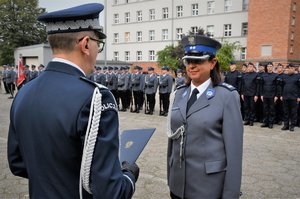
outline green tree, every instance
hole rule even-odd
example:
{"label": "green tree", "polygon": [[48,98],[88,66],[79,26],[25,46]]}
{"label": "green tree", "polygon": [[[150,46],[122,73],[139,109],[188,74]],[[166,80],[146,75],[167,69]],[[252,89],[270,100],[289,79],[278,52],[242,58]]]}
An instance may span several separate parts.
{"label": "green tree", "polygon": [[234,54],[233,54],[235,50],[240,50],[240,46],[239,42],[235,42],[231,43],[222,39],[221,41],[222,45],[221,49],[218,50],[216,55],[218,59],[221,69],[221,70],[225,71],[229,69],[229,63],[234,60]]}
{"label": "green tree", "polygon": [[174,71],[178,68],[177,66],[179,58],[177,54],[176,53],[176,47],[175,47],[172,45],[168,45],[162,50],[157,52],[158,59],[158,63],[160,67],[164,66],[168,66]]}
{"label": "green tree", "polygon": [[0,0],[0,60],[0,64],[14,64],[14,57],[13,53],[15,48],[19,47],[24,46],[42,43],[46,41],[46,36],[45,25],[44,25],[37,21],[37,16],[45,12],[45,8],[38,8],[38,0]]}

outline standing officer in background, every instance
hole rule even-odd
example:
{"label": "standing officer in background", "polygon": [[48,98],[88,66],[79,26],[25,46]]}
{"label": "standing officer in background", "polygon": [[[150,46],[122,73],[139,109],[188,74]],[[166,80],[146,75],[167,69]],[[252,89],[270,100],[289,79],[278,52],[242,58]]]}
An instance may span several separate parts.
{"label": "standing officer in background", "polygon": [[177,69],[177,77],[175,79],[175,88],[179,88],[177,87],[184,85],[186,81],[186,80],[182,73],[182,69]]}
{"label": "standing officer in background", "polygon": [[244,102],[245,119],[244,117],[245,122],[244,125],[248,125],[253,126],[253,124],[255,117],[255,103],[257,100],[258,99],[257,94],[258,91],[256,90],[258,89],[257,82],[257,74],[254,70],[254,65],[251,61],[248,65],[247,69],[247,73],[243,76],[242,81],[241,97]]}
{"label": "standing officer in background", "polygon": [[260,127],[266,127],[273,128],[273,126],[275,118],[275,103],[278,99],[277,94],[277,90],[281,88],[277,87],[277,82],[278,74],[274,73],[273,70],[273,63],[269,62],[267,66],[267,73],[264,73],[261,80],[261,99],[263,103],[263,113],[264,117],[262,126]]}
{"label": "standing officer in background", "polygon": [[185,56],[182,58],[184,62],[189,80],[186,86],[183,86],[177,89],[173,105],[170,111],[170,127],[168,131],[169,142],[168,147],[168,170],[167,177],[172,199],[215,199],[219,198],[228,199],[239,198],[240,192],[242,169],[243,131],[243,125],[240,110],[239,94],[234,87],[225,83],[221,83],[220,68],[218,61],[216,57],[216,51],[222,46],[219,42],[209,37],[196,35],[198,36],[187,36],[182,38],[182,44],[184,47]]}
{"label": "standing officer in background", "polygon": [[128,79],[127,75],[124,70],[125,70],[125,67],[121,66],[120,68],[120,72],[118,76],[118,93],[119,97],[121,100],[122,106],[122,110],[119,106],[119,110],[125,112],[127,111],[127,103],[126,92],[128,88]]}
{"label": "standing officer in background", "polygon": [[283,76],[283,89],[281,99],[283,102],[283,107],[284,115],[283,117],[284,125],[281,130],[287,130],[294,131],[294,127],[296,126],[297,120],[297,104],[299,103],[300,99],[300,83],[299,78],[300,80],[300,75],[295,73],[295,68],[293,64],[289,64],[286,66],[287,74]]}
{"label": "standing officer in background", "polygon": [[[119,148],[119,119],[114,98],[108,89],[102,86],[98,86],[93,82],[87,79],[86,75],[92,73],[96,62],[97,54],[103,50],[104,44],[103,39],[107,38],[103,33],[98,21],[99,14],[104,8],[102,4],[92,3],[54,12],[47,13],[39,17],[40,21],[45,22],[48,35],[48,40],[53,52],[54,59],[50,61],[45,71],[41,76],[26,84],[18,93],[12,105],[10,119],[10,123],[8,139],[8,159],[10,168],[13,174],[29,179],[29,190],[30,198],[62,198],[67,199],[90,198],[107,198],[112,199],[131,198],[135,189],[135,183],[138,177],[138,168],[135,164],[123,163],[122,168],[118,158]],[[85,161],[91,157],[91,162]]]}
{"label": "standing officer in background", "polygon": [[231,61],[230,64],[230,71],[226,73],[225,79],[224,82],[231,85],[237,89],[238,90],[241,79],[241,75],[239,71],[236,70],[236,63],[235,61]]}
{"label": "standing officer in background", "polygon": [[156,93],[158,85],[158,79],[156,74],[154,74],[154,68],[152,67],[148,67],[148,73],[145,77],[144,86],[144,92],[146,96],[145,107],[145,114],[148,114],[153,115],[155,104],[156,101],[155,98]]}
{"label": "standing officer in background", "polygon": [[[160,111],[159,115],[162,116],[167,116],[168,114],[169,107],[170,101],[170,93],[172,92],[173,78],[172,76],[168,74],[169,70],[169,67],[167,66],[163,66],[161,70],[162,70],[162,73],[159,78],[159,89]],[[162,110],[161,108],[162,105]]]}
{"label": "standing officer in background", "polygon": [[278,99],[275,104],[275,123],[279,124],[277,125],[282,125],[283,117],[283,103],[281,99],[280,98],[282,95],[283,82],[283,78],[285,75],[283,71],[283,65],[280,63],[279,62],[275,70],[278,75],[277,78],[276,86],[277,84],[277,97]]}
{"label": "standing officer in background", "polygon": [[264,115],[264,107],[263,102],[261,98],[262,82],[262,78],[266,71],[266,66],[265,64],[259,63],[258,66],[257,78],[256,82],[257,86],[257,96],[258,98],[255,104],[255,121],[258,122],[263,123]]}
{"label": "standing officer in background", "polygon": [[[143,86],[142,81],[143,76],[139,71],[141,67],[139,66],[135,66],[134,69],[134,71],[131,76],[131,84],[132,88],[133,96],[131,104],[131,108],[132,112],[140,113],[139,112],[142,104],[143,94]],[[133,108],[132,106],[134,106],[134,110]]]}
{"label": "standing officer in background", "polygon": [[35,65],[31,65],[30,79],[31,80],[32,80],[38,76],[38,71],[36,71],[36,66]]}
{"label": "standing officer in background", "polygon": [[116,95],[115,92],[116,94],[117,88],[117,77],[113,72],[113,67],[109,66],[108,68],[107,79],[107,88],[111,91],[114,96]]}
{"label": "standing officer in background", "polygon": [[4,69],[2,75],[2,79],[6,94],[9,94],[10,92],[10,91],[7,84],[8,69],[9,68],[5,65],[4,64],[3,69]]}
{"label": "standing officer in background", "polygon": [[14,98],[14,94],[15,88],[16,88],[15,83],[17,79],[17,74],[14,70],[14,67],[12,66],[8,66],[8,69],[6,75],[6,82],[9,92],[11,95],[12,96],[8,97],[8,99],[12,99]]}

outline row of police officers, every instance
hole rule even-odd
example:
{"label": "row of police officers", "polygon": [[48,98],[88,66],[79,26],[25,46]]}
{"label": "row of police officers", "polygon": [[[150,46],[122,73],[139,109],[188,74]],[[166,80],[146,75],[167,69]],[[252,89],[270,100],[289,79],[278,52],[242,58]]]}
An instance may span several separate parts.
{"label": "row of police officers", "polygon": [[269,62],[267,65],[259,64],[258,68],[258,72],[256,72],[255,67],[253,63],[243,64],[242,68],[246,69],[241,72],[236,70],[236,65],[233,61],[230,66],[230,70],[225,75],[225,82],[237,88],[238,92],[240,93],[242,106],[242,112],[245,123],[243,124],[252,126],[255,121],[263,122],[262,123],[261,127],[266,127],[273,128],[273,124],[277,123],[279,124],[284,123],[282,130],[287,130],[294,131],[294,127],[300,123],[300,107],[299,103],[300,99],[300,74],[296,72],[296,66],[289,64],[284,68],[282,64],[278,64],[275,71],[273,63]]}

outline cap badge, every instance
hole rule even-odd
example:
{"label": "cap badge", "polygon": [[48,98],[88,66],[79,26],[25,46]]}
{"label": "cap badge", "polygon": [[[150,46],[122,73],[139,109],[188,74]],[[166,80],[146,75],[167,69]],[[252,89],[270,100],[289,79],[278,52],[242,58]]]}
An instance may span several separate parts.
{"label": "cap badge", "polygon": [[194,36],[190,36],[188,39],[189,43],[189,45],[195,45],[195,37]]}

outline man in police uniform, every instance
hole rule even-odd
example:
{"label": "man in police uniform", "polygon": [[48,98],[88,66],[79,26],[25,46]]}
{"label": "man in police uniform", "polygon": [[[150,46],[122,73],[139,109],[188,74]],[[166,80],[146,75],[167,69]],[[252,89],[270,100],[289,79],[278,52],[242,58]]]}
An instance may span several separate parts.
{"label": "man in police uniform", "polygon": [[[132,112],[140,113],[139,112],[141,107],[140,107],[142,103],[143,95],[143,87],[142,80],[143,75],[140,72],[140,66],[135,66],[134,69],[134,71],[131,76],[131,83],[133,95],[133,101],[131,102],[131,106]],[[134,105],[134,109],[133,107]]]}
{"label": "man in police uniform", "polygon": [[241,76],[240,72],[236,70],[236,62],[232,61],[230,63],[230,71],[226,73],[225,79],[224,82],[233,86],[237,89],[238,89],[241,79],[242,76]]}
{"label": "man in police uniform", "polygon": [[155,97],[158,85],[158,79],[156,74],[154,74],[154,68],[152,67],[148,67],[148,73],[145,77],[144,82],[144,93],[146,94],[145,109],[145,114],[153,115],[155,104]]}
{"label": "man in police uniform", "polygon": [[160,108],[160,112],[159,115],[162,116],[167,116],[168,114],[169,107],[170,101],[170,93],[172,92],[173,78],[172,76],[168,74],[169,70],[169,67],[167,66],[163,66],[162,69],[162,73],[159,78],[159,98],[160,102],[159,104]]}
{"label": "man in police uniform", "polygon": [[17,79],[17,74],[14,70],[14,67],[10,66],[8,66],[8,69],[6,75],[6,82],[9,92],[11,95],[11,96],[7,98],[12,99],[14,98],[15,85],[15,83]]}
{"label": "man in police uniform", "polygon": [[38,71],[36,71],[36,66],[35,65],[31,65],[30,79],[31,80],[35,79],[38,75]]}
{"label": "man in police uniform", "polygon": [[[8,140],[8,159],[10,168],[13,174],[29,179],[29,190],[30,198],[62,198],[67,199],[90,198],[106,198],[115,199],[132,197],[138,175],[138,168],[135,164],[123,163],[122,168],[118,158],[119,148],[119,121],[115,101],[111,93],[106,87],[98,86],[84,76],[93,72],[96,61],[97,54],[103,50],[104,44],[102,40],[106,37],[103,33],[98,20],[99,14],[104,8],[103,4],[92,3],[54,12],[47,13],[39,17],[40,21],[45,22],[48,35],[48,40],[52,49],[54,57],[40,77],[26,84],[18,93],[13,103],[11,110]],[[81,183],[85,190],[80,187]],[[90,118],[90,111],[93,111]],[[92,121],[92,117],[97,118]]]}
{"label": "man in police uniform", "polygon": [[177,87],[184,85],[186,81],[186,80],[182,73],[182,69],[177,69],[177,77],[175,79],[175,88],[179,88]]}
{"label": "man in police uniform", "polygon": [[106,81],[107,87],[112,93],[115,97],[115,95],[117,88],[117,77],[113,72],[113,67],[109,66],[108,69],[107,77]]}
{"label": "man in police uniform", "polygon": [[118,93],[121,100],[122,106],[122,110],[120,107],[119,110],[125,112],[126,112],[128,107],[127,108],[127,103],[126,92],[128,88],[128,80],[129,80],[127,75],[124,70],[125,70],[125,67],[121,66],[120,69],[120,73],[118,75]]}
{"label": "man in police uniform", "polygon": [[2,79],[6,94],[9,94],[10,92],[10,91],[7,84],[8,69],[9,68],[5,65],[4,64],[3,69],[4,69],[2,75]]}

